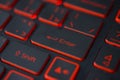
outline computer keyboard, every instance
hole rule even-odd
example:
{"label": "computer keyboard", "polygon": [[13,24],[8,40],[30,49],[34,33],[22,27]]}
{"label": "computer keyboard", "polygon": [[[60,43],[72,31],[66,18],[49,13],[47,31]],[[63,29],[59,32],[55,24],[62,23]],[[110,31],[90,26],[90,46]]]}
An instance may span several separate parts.
{"label": "computer keyboard", "polygon": [[0,80],[120,80],[120,22],[120,0],[0,0],[0,61]]}

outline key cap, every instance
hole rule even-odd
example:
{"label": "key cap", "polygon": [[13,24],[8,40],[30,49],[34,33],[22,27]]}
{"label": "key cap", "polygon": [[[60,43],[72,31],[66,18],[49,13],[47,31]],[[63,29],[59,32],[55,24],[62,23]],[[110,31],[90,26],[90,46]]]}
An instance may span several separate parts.
{"label": "key cap", "polygon": [[[37,18],[37,16],[41,9],[43,5],[43,3],[39,0],[20,0],[20,1],[15,8],[14,11],[16,13],[30,18],[33,19]],[[22,5],[22,6],[21,7],[21,5]]]}
{"label": "key cap", "polygon": [[14,70],[9,71],[8,73],[3,80],[35,80],[33,78],[22,73],[18,72]]}
{"label": "key cap", "polygon": [[106,46],[102,47],[97,56],[95,62],[94,60],[94,65],[95,67],[110,73],[112,73],[116,72],[117,68],[118,69],[120,61],[120,53],[119,55],[120,49],[109,45],[104,45]]}
{"label": "key cap", "polygon": [[0,0],[0,8],[7,10],[11,10],[17,2],[19,0]]}
{"label": "key cap", "polygon": [[78,33],[83,34],[90,37],[95,38],[98,33],[99,32],[101,27],[102,27],[102,19],[98,18],[97,17],[82,13],[74,11],[72,11],[69,15],[64,26],[64,28]]}
{"label": "key cap", "polygon": [[[43,24],[41,22],[41,24],[38,29],[33,35],[31,39],[32,44],[39,46],[52,51],[58,53],[69,57],[74,59],[82,61],[82,59],[83,61],[90,48],[92,43],[93,39],[89,37],[87,37],[83,35],[76,33],[70,31],[65,29],[59,29],[55,27],[49,26],[51,25]],[[70,37],[73,36],[75,37]]]}
{"label": "key cap", "polygon": [[62,5],[63,1],[64,0],[43,0],[43,1],[55,4],[59,6]]}
{"label": "key cap", "polygon": [[5,29],[5,33],[10,36],[20,39],[21,40],[25,40],[23,41],[27,40],[32,33],[36,27],[35,23],[33,21],[23,17],[19,16],[15,16],[7,26]]}
{"label": "key cap", "polygon": [[119,25],[114,25],[110,31],[109,32],[105,40],[106,43],[120,48],[120,29]]}
{"label": "key cap", "polygon": [[109,11],[114,0],[74,0],[76,1],[72,0],[66,0],[63,4],[64,6],[74,10],[80,11],[93,15],[101,18],[105,18],[107,16],[108,12]]}
{"label": "key cap", "polygon": [[112,77],[111,79],[110,75],[107,74],[107,73],[100,70],[95,70],[97,69],[90,71],[88,75],[86,80],[112,80]]}
{"label": "key cap", "polygon": [[0,10],[0,30],[1,30],[6,26],[10,19],[10,15],[6,12]]}
{"label": "key cap", "polygon": [[68,14],[68,9],[64,8],[60,6],[57,6],[50,4],[46,6],[41,12],[39,16],[39,20],[45,23],[50,24],[54,26],[61,27],[65,20]]}
{"label": "key cap", "polygon": [[117,23],[119,23],[120,25],[120,10],[119,10],[115,19]]}
{"label": "key cap", "polygon": [[65,59],[60,57],[55,57],[54,59],[48,68],[45,74],[45,78],[48,80],[75,80],[75,78],[77,74],[77,72],[78,72],[80,67],[79,64],[76,63]]}
{"label": "key cap", "polygon": [[0,78],[1,78],[5,71],[5,69],[1,64],[0,66]]}
{"label": "key cap", "polygon": [[0,37],[0,52],[4,49],[8,42],[8,41],[5,37],[1,36]]}
{"label": "key cap", "polygon": [[33,48],[31,48],[25,45],[15,42],[14,43],[10,43],[3,52],[2,55],[1,59],[3,63],[5,63],[17,68],[30,73],[34,75],[39,75],[41,71],[42,71],[45,66],[45,65],[48,61],[49,57],[49,54],[45,53],[42,52]]}

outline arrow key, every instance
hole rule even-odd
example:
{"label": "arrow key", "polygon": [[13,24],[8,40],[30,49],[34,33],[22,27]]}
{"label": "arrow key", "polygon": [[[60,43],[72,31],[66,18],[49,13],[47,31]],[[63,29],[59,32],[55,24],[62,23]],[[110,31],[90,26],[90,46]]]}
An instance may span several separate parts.
{"label": "arrow key", "polygon": [[116,72],[117,68],[118,69],[120,61],[120,54],[119,56],[120,49],[113,46],[108,45],[104,45],[106,46],[102,47],[97,57],[96,56],[96,60],[94,62],[94,66],[99,69],[102,70],[106,71],[107,72],[112,73]]}
{"label": "arrow key", "polygon": [[79,64],[73,62],[60,57],[56,57],[52,62],[45,74],[45,78],[48,80],[75,80],[75,78],[77,74],[77,73],[79,70]]}

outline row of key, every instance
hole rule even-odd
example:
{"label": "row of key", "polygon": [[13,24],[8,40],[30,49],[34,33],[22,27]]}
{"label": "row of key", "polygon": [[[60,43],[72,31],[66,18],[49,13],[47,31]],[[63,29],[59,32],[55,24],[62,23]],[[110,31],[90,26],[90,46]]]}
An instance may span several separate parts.
{"label": "row of key", "polygon": [[[24,41],[28,40],[31,35],[32,35],[31,39],[31,43],[38,46],[46,49],[66,56],[79,61],[83,61],[88,53],[94,41],[103,25],[103,18],[107,18],[106,17],[112,5],[113,0],[108,0],[104,1],[104,5],[103,3],[93,2],[89,0],[76,0],[73,4],[73,0],[67,0],[65,1],[59,0],[55,2],[52,0],[43,0],[47,2],[54,3],[45,5],[41,0],[19,0],[21,1],[15,0],[1,0],[0,3],[0,8],[8,11],[9,10],[14,9],[14,13],[18,14],[13,17],[8,13],[4,11],[0,10],[0,30],[4,30],[5,34],[9,35],[10,36]],[[12,42],[8,44],[8,40],[5,38],[1,36],[0,39],[0,51],[4,50],[3,51],[2,53],[1,60],[2,62],[10,65],[30,73],[34,75],[39,75],[42,70],[48,62],[50,58],[50,55],[46,53],[34,49],[16,42],[12,43]],[[101,48],[101,49],[95,61],[94,62],[94,66],[98,68],[107,72],[112,73],[116,71],[119,66],[120,60],[120,55],[117,54],[120,50],[115,47],[120,47],[120,35],[117,33],[120,33],[120,28],[116,27],[116,28],[112,29],[107,37],[106,36],[105,42],[107,43],[105,47]],[[68,80],[74,80],[80,68],[80,65],[74,62],[65,59],[60,57],[55,57],[54,59],[47,70],[45,74],[45,78],[48,79],[54,80],[59,79]],[[13,77],[19,77],[23,80],[34,80],[33,78],[23,74],[14,70],[11,70],[6,76],[3,80],[8,80]],[[115,18],[116,23],[120,24],[120,10],[119,10]],[[4,67],[0,67],[0,75],[2,75],[4,71]],[[37,17],[40,23],[38,26],[33,20],[36,19]],[[77,10],[71,12],[68,8],[75,10]],[[112,52],[113,47],[115,51],[116,49],[116,55],[113,50]],[[66,7],[61,6],[57,6],[60,5],[62,4]],[[113,45],[112,47],[108,47],[110,46],[107,44]],[[11,55],[9,51],[9,50],[11,50]],[[60,76],[61,72],[63,75]],[[64,64],[69,66],[64,66]],[[118,58],[115,57],[118,55]],[[109,5],[107,4],[110,3]],[[73,36],[75,37],[70,37]],[[85,46],[80,46],[83,45]],[[61,64],[56,64],[59,63]]]}

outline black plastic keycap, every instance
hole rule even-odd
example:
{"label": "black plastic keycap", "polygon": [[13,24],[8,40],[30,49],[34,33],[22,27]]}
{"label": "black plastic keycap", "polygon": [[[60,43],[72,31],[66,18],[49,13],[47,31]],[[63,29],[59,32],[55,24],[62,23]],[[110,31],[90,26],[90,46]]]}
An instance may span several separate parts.
{"label": "black plastic keycap", "polygon": [[55,57],[51,64],[48,68],[45,74],[45,78],[48,80],[75,80],[78,70],[79,72],[80,65],[76,63],[60,57]]}
{"label": "black plastic keycap", "polygon": [[114,0],[65,0],[65,2],[63,3],[65,7],[71,8],[71,9],[84,12],[89,14],[94,15],[98,17],[105,18],[107,15],[111,7],[111,5],[112,5]]}
{"label": "black plastic keycap", "polygon": [[101,27],[102,27],[102,19],[98,18],[94,16],[89,15],[81,12],[72,11],[69,15],[64,26],[64,28],[65,28],[72,31],[85,35],[90,37],[95,38],[98,33],[99,32]]}
{"label": "black plastic keycap", "polygon": [[93,38],[88,37],[81,34],[70,31],[66,29],[60,29],[46,24],[42,24],[41,22],[41,24],[34,34],[33,35],[32,39],[31,37],[31,42],[36,45],[52,51],[72,58],[78,60],[82,61],[85,57],[89,50],[93,41]]}
{"label": "black plastic keycap", "polygon": [[112,73],[116,72],[117,68],[118,69],[120,61],[120,53],[119,55],[120,49],[113,46],[108,45],[104,45],[100,50],[98,53],[98,54],[95,61],[94,62],[94,66],[98,68],[107,72]]}
{"label": "black plastic keycap", "polygon": [[19,16],[15,16],[7,26],[6,25],[5,32],[6,34],[19,39],[23,40],[27,40],[36,27],[35,23],[31,20],[24,17]]}
{"label": "black plastic keycap", "polygon": [[[14,10],[15,13],[28,17],[32,19],[38,18],[37,17],[37,16],[41,9],[43,5],[44,4],[40,1],[42,0],[20,0],[16,6]],[[22,5],[22,6],[21,7],[21,5]]]}
{"label": "black plastic keycap", "polygon": [[16,67],[20,69],[35,75],[41,74],[40,73],[44,67],[49,58],[49,54],[45,53],[42,52],[33,48],[31,48],[25,45],[15,42],[11,43],[10,43],[3,52],[2,55],[1,59],[2,61],[3,62],[13,66],[14,67]]}
{"label": "black plastic keycap", "polygon": [[53,26],[62,27],[63,24],[68,14],[68,9],[61,6],[58,6],[50,4],[48,5],[45,6],[45,7],[41,12],[39,16],[39,20],[45,23],[53,25]]}
{"label": "black plastic keycap", "polygon": [[120,28],[119,24],[118,24],[111,26],[111,28],[105,40],[106,43],[110,45],[115,46],[120,48]]}

